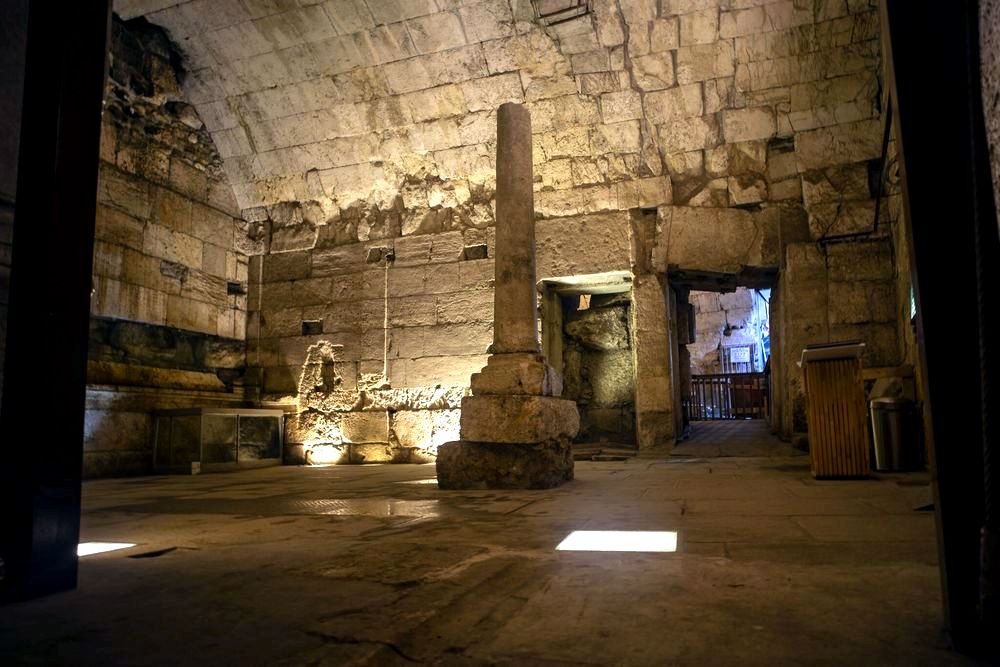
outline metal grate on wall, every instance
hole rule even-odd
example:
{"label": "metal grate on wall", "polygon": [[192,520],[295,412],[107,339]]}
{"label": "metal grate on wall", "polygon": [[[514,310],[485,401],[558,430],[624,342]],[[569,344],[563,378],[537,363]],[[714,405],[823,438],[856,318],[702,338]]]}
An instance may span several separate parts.
{"label": "metal grate on wall", "polygon": [[585,16],[591,13],[591,0],[532,0],[536,17],[542,25],[552,26]]}

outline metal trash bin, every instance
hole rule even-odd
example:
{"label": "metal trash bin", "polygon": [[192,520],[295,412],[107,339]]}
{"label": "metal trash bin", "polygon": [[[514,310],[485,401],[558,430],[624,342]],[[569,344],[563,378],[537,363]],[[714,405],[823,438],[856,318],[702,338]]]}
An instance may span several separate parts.
{"label": "metal trash bin", "polygon": [[875,459],[875,468],[879,471],[904,471],[917,469],[917,451],[913,418],[913,402],[904,398],[882,397],[870,401],[870,408]]}

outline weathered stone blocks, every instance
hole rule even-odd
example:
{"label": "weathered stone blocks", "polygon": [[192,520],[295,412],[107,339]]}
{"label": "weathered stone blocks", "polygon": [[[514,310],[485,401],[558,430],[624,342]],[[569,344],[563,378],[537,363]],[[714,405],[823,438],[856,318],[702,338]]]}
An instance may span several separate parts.
{"label": "weathered stone blocks", "polygon": [[551,440],[570,439],[579,431],[579,418],[574,401],[548,396],[514,395],[483,395],[466,397],[462,401],[461,437],[463,441],[519,443],[538,443]]}
{"label": "weathered stone blocks", "polygon": [[477,396],[486,394],[517,395],[558,396],[562,389],[562,379],[546,361],[542,355],[528,353],[492,355],[483,369],[478,373],[472,375],[471,386],[473,393]]}
{"label": "weathered stone blocks", "polygon": [[437,453],[437,474],[439,488],[447,490],[454,489],[542,489],[555,487],[573,479],[574,471],[572,450],[568,440],[534,443],[450,442],[439,447]]}

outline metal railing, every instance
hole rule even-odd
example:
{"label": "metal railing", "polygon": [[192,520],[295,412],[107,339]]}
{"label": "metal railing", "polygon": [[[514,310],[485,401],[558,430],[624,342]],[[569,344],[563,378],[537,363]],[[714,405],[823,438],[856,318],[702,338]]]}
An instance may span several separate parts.
{"label": "metal railing", "polygon": [[689,394],[684,406],[688,421],[767,418],[770,408],[768,375],[764,373],[731,373],[727,374],[692,375]]}

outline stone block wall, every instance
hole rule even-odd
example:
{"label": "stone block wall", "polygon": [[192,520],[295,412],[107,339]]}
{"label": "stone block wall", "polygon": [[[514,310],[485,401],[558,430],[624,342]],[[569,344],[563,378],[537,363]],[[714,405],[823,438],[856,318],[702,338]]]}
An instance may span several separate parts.
{"label": "stone block wall", "polygon": [[[489,344],[490,230],[494,223],[495,109],[503,101],[523,102],[532,113],[540,278],[625,270],[635,277],[634,293],[653,300],[636,309],[636,340],[664,342],[657,329],[670,312],[664,275],[675,269],[738,273],[751,269],[785,270],[787,246],[852,234],[875,235],[872,175],[881,149],[877,7],[873,0],[781,0],[737,3],[719,0],[594,0],[586,17],[549,27],[537,19],[530,2],[447,0],[408,2],[339,0],[305,6],[230,2],[175,5],[123,2],[117,9],[125,19],[140,14],[167,30],[187,69],[182,89],[211,135],[260,259],[250,266],[249,356],[264,395],[307,408],[299,382],[310,351],[323,342],[336,343],[337,391],[370,392],[388,376],[393,391],[463,389]],[[675,392],[671,371],[635,366],[640,442],[667,442],[673,435]],[[825,323],[832,317],[811,300],[809,275],[799,291],[788,277],[783,313],[803,312]],[[657,210],[655,222],[638,237],[616,211]],[[831,329],[804,326],[786,347],[821,340]],[[610,249],[599,261],[575,261],[593,245]],[[411,411],[418,404],[391,400],[392,410]],[[456,322],[449,309],[478,314]],[[833,280],[846,295],[851,280]],[[322,402],[328,415],[345,410]],[[666,367],[677,352],[667,345]],[[387,316],[389,359],[385,360]]]}
{"label": "stone block wall", "polygon": [[807,431],[802,373],[795,363],[808,343],[861,340],[867,345],[861,361],[865,367],[895,367],[903,362],[899,339],[896,288],[897,275],[891,238],[884,236],[873,239],[854,240],[823,246],[807,243],[790,244],[786,252],[786,265],[780,284],[783,314],[780,336],[784,353],[785,392],[782,431],[788,434]]}
{"label": "stone block wall", "polygon": [[102,130],[95,246],[85,443],[85,474],[92,476],[145,472],[151,467],[151,409],[239,403],[243,398],[249,251],[254,247],[222,169],[220,157],[196,110],[184,101],[178,78],[183,76],[176,53],[161,30],[140,19],[128,23],[114,21],[108,90]]}
{"label": "stone block wall", "polygon": [[[458,408],[473,375],[485,365],[493,334],[494,237],[492,228],[469,227],[448,232],[415,235],[344,245],[328,245],[321,239],[308,251],[271,252],[251,261],[251,277],[260,276],[260,283],[252,286],[248,335],[248,363],[255,368],[263,396],[296,406],[287,431],[291,460],[382,461],[420,461],[432,456],[438,444],[458,438]],[[628,215],[616,213],[543,220],[536,225],[538,279],[543,280],[570,276],[615,274],[629,269],[630,229]]]}
{"label": "stone block wall", "polygon": [[170,44],[158,29],[142,22],[128,26],[116,20],[113,31],[113,53],[108,96],[102,131],[92,308],[94,315],[141,322],[236,339],[244,339],[249,241],[246,225],[239,216],[232,193],[222,172],[220,158],[195,109],[183,101]]}
{"label": "stone block wall", "polygon": [[458,406],[470,376],[485,364],[488,347],[492,341],[493,285],[492,234],[472,229],[444,234],[329,247],[320,244],[309,252],[273,253],[253,259],[251,272],[262,281],[252,287],[247,361],[257,369],[262,395],[295,403],[297,414],[286,431],[292,460],[318,445],[335,449],[315,452],[312,459],[365,461],[420,460],[421,452],[458,437]]}

